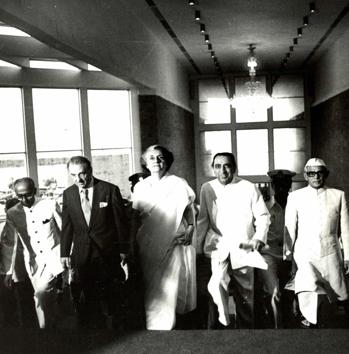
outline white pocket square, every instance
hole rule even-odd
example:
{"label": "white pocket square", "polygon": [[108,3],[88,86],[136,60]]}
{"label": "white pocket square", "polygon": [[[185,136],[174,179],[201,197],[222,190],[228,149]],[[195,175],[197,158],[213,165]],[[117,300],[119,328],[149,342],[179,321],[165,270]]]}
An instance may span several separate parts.
{"label": "white pocket square", "polygon": [[100,208],[103,208],[108,206],[108,203],[106,202],[100,202],[99,205]]}

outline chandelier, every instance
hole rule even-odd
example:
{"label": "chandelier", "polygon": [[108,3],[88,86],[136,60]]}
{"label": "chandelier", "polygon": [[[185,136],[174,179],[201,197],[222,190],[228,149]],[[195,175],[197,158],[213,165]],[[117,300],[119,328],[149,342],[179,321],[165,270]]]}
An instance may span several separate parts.
{"label": "chandelier", "polygon": [[250,44],[248,48],[249,54],[247,61],[247,65],[249,69],[249,79],[245,82],[244,87],[243,93],[235,94],[230,100],[231,105],[236,109],[240,109],[249,110],[253,113],[263,109],[264,110],[271,107],[273,103],[273,99],[266,91],[265,86],[261,82],[257,80],[256,75],[256,67],[258,66],[258,62],[254,52],[256,47]]}

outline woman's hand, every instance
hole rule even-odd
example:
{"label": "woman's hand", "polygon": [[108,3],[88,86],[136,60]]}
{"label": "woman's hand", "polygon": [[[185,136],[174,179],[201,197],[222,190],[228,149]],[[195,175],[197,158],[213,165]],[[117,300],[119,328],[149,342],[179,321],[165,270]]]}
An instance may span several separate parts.
{"label": "woman's hand", "polygon": [[189,224],[186,228],[185,232],[181,235],[175,239],[176,243],[177,244],[186,246],[191,245],[192,241],[192,238],[194,230],[194,226],[191,224]]}

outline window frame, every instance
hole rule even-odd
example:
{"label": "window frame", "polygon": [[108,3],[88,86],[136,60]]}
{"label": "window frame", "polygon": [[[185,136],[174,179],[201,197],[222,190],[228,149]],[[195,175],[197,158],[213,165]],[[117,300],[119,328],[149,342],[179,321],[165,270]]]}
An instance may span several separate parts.
{"label": "window frame", "polygon": [[[273,121],[273,107],[268,109],[266,122],[245,122],[237,123],[236,118],[235,109],[230,106],[230,115],[231,119],[230,123],[209,124],[205,124],[200,121],[200,113],[199,82],[202,80],[212,80],[212,77],[199,77],[193,78],[193,95],[192,104],[195,121],[195,140],[196,162],[196,189],[200,192],[201,185],[205,182],[213,179],[213,177],[205,176],[202,173],[201,163],[200,134],[206,131],[217,131],[226,130],[230,131],[232,144],[231,151],[237,159],[237,131],[241,130],[264,129],[268,129],[268,146],[269,166],[268,170],[272,170],[275,168],[274,159],[274,144],[273,129],[282,128],[305,128],[306,142],[305,153],[307,158],[310,158],[311,148],[310,111],[310,107],[308,95],[308,80],[306,74],[302,72],[296,73],[283,73],[283,75],[295,75],[303,79],[304,107],[304,119],[299,120],[277,121]],[[241,177],[254,183],[267,183],[271,181],[266,173],[265,175],[238,175]],[[243,76],[239,74],[233,74],[223,77],[230,92],[234,92],[234,86],[235,78]],[[280,76],[261,72],[260,76],[266,76],[266,86],[267,92],[270,92],[272,80],[276,79]],[[293,178],[293,182],[304,182],[303,173],[297,173]],[[221,80],[216,77],[217,83]]]}
{"label": "window frame", "polygon": [[67,70],[23,68],[15,72],[5,67],[0,67],[0,87],[15,88],[21,88],[24,127],[25,149],[24,153],[26,161],[27,176],[31,177],[38,186],[38,165],[35,135],[35,127],[33,107],[33,94],[32,90],[35,88],[52,89],[78,89],[78,95],[80,116],[82,147],[82,154],[92,161],[88,109],[87,90],[121,90],[128,91],[131,139],[131,159],[130,164],[131,174],[140,168],[139,157],[141,154],[140,134],[139,130],[138,93],[134,87],[126,82],[104,72],[92,71],[82,71],[78,73]]}

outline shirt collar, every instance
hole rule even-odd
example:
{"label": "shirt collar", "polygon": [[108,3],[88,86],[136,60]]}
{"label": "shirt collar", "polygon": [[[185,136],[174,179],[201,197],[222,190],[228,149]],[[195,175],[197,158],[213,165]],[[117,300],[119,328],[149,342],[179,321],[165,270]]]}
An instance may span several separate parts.
{"label": "shirt collar", "polygon": [[90,189],[94,187],[94,177],[92,176],[91,180],[88,186],[85,188],[77,187],[79,188],[79,192],[80,194],[83,190],[87,189],[91,190]]}
{"label": "shirt collar", "polygon": [[40,197],[34,196],[35,199],[33,205],[31,207],[27,207],[22,204],[21,204],[24,210],[30,210],[34,208],[38,203],[41,199]]}
{"label": "shirt collar", "polygon": [[316,189],[312,187],[309,184],[307,187],[311,193],[318,195],[321,194],[326,191],[327,187],[325,184],[323,187],[322,187],[318,189]]}

